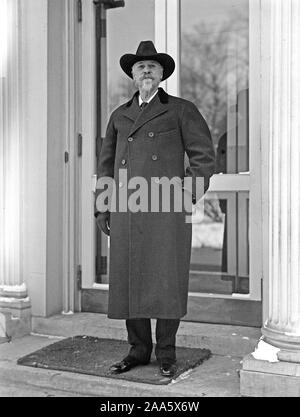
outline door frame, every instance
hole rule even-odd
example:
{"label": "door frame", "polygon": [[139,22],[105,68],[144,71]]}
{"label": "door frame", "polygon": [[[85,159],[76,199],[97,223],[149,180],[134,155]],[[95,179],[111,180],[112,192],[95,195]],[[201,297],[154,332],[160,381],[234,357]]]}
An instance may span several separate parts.
{"label": "door frame", "polygon": [[96,186],[96,180],[95,175],[96,171],[95,160],[96,126],[96,90],[95,86],[96,74],[95,35],[95,7],[92,0],[82,0],[82,14],[84,17],[81,26],[82,48],[81,58],[82,74],[81,80],[82,90],[81,104],[82,110],[82,135],[83,139],[82,152],[81,191],[81,237],[80,246],[81,248],[80,259],[82,279],[81,283],[82,288],[92,288],[94,283],[95,271],[95,231],[94,208],[94,193]]}
{"label": "door frame", "polygon": [[63,145],[64,153],[62,156],[65,162],[63,167],[63,220],[62,239],[63,253],[62,257],[63,261],[62,270],[62,296],[63,314],[70,314],[81,309],[80,303],[81,299],[79,289],[77,285],[77,272],[81,257],[80,251],[81,247],[80,243],[81,239],[80,230],[81,220],[81,162],[78,153],[78,134],[81,130],[82,109],[81,94],[81,63],[82,59],[81,42],[81,32],[80,23],[78,17],[78,10],[77,1],[71,0],[66,0],[64,4],[64,41],[65,43],[63,61],[62,73],[65,83],[65,101],[64,126],[65,132]]}
{"label": "door frame", "polygon": [[[213,300],[230,314],[232,318],[232,324],[246,324],[239,321],[238,312],[234,313],[235,307],[246,301],[248,305],[244,308],[246,314],[255,313],[255,323],[250,320],[247,325],[261,325],[262,251],[262,222],[261,189],[260,151],[261,147],[260,117],[261,87],[260,46],[261,39],[260,12],[260,0],[250,0],[249,5],[249,115],[249,163],[250,173],[241,175],[237,174],[214,175],[211,180],[210,191],[219,192],[228,191],[228,178],[231,182],[230,191],[249,191],[249,250],[250,254],[249,277],[249,294],[234,294],[230,295],[199,293],[189,293],[189,313],[185,320],[197,320],[195,310],[200,297],[202,305],[207,305],[207,312],[214,311],[212,304]],[[81,189],[81,250],[82,286],[82,302],[85,306],[83,311],[105,312],[107,307],[108,289],[108,284],[98,284],[94,283],[95,271],[95,231],[94,208],[95,171],[96,104],[95,81],[95,6],[91,0],[82,0],[82,10],[85,17],[82,28],[82,134],[84,139],[82,156]],[[180,57],[180,44],[179,40],[180,32],[180,0],[155,0],[155,43],[158,50],[167,53],[176,58]],[[176,95],[179,89],[179,68],[176,68],[173,76],[161,85],[168,93]],[[94,289],[100,290],[95,294]]]}

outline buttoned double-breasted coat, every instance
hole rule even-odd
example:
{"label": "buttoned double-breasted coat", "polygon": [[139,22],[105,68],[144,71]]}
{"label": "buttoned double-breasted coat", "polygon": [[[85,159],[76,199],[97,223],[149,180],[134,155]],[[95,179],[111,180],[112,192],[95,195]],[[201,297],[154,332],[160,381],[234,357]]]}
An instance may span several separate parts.
{"label": "buttoned double-breasted coat", "polygon": [[[191,247],[192,224],[186,222],[186,212],[176,212],[172,209],[168,212],[161,212],[161,204],[158,212],[152,212],[149,201],[149,211],[122,212],[118,209],[110,214],[110,248],[108,317],[117,319],[138,318],[181,318],[187,313],[188,282]],[[138,104],[138,93],[128,102],[116,109],[111,115],[102,145],[98,162],[98,176],[114,178],[117,192],[128,186],[119,177],[120,169],[125,170],[128,183],[134,176],[144,177],[149,185],[152,177],[177,177],[182,180],[185,176],[204,177],[205,192],[209,185],[209,178],[214,173],[215,155],[209,130],[204,119],[194,104],[186,100],[169,95],[159,88],[158,94],[154,97],[145,109],[141,111]],[[186,151],[190,163],[185,170],[184,157]],[[128,196],[134,192],[128,189]]]}

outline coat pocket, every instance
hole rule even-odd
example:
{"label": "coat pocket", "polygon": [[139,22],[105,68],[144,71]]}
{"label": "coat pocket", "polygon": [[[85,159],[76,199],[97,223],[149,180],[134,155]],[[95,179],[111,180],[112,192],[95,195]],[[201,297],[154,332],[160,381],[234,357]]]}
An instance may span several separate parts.
{"label": "coat pocket", "polygon": [[159,133],[157,137],[158,148],[167,156],[168,154],[171,159],[175,154],[179,154],[184,153],[184,150],[180,134],[178,130],[179,129],[171,129],[171,130],[164,132]]}
{"label": "coat pocket", "polygon": [[166,130],[168,131],[158,132],[157,135],[158,137],[162,137],[162,136],[175,134],[175,133],[177,130],[177,128],[172,128],[174,129]]}

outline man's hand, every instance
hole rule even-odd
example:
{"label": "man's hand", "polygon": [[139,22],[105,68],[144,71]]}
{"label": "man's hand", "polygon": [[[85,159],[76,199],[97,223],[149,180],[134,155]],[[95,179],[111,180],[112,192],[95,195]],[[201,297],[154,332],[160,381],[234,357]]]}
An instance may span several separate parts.
{"label": "man's hand", "polygon": [[110,234],[110,212],[107,212],[109,211],[101,213],[101,212],[97,214],[96,221],[96,223],[100,230],[102,230],[105,234],[109,236]]}

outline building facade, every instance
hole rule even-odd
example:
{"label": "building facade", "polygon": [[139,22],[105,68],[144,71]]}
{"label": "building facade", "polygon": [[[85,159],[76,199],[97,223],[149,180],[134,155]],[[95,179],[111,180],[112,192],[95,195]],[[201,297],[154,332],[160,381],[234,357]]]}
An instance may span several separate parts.
{"label": "building facade", "polygon": [[132,83],[120,70],[119,59],[123,53],[134,53],[141,40],[153,40],[158,51],[170,53],[176,63],[175,73],[161,86],[170,94],[187,98],[195,103],[207,121],[211,131],[217,159],[216,170],[205,198],[194,209],[192,253],[187,321],[260,327],[263,333],[255,353],[244,358],[241,374],[241,394],[246,395],[299,395],[300,332],[299,249],[300,240],[299,183],[300,179],[298,134],[300,121],[300,55],[297,46],[299,40],[300,6],[298,0],[56,0],[1,0],[0,5],[0,231],[0,300],[2,332],[11,336],[30,332],[31,317],[47,317],[55,314],[85,311],[106,313],[109,282],[109,239],[97,230],[94,218],[94,197],[97,175],[97,158],[109,115],[113,109],[133,95]]}

